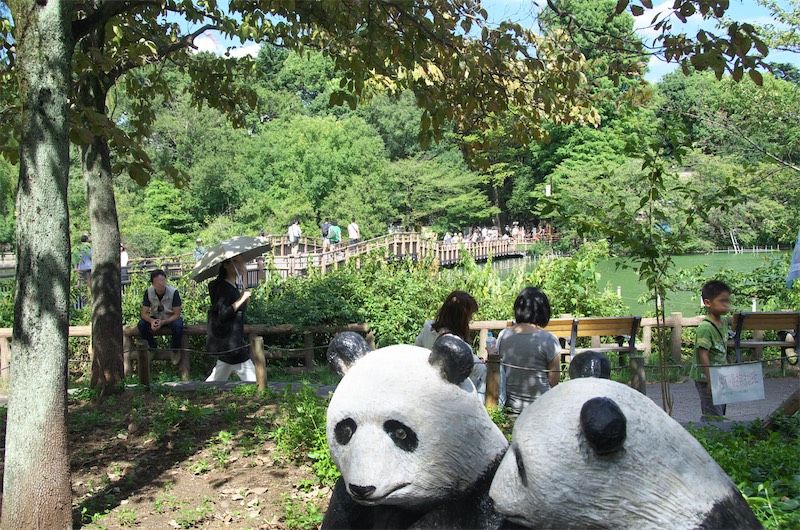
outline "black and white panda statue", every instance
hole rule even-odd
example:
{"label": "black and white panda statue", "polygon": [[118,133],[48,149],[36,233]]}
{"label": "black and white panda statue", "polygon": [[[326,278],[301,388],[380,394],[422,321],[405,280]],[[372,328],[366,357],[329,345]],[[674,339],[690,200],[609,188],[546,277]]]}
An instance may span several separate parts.
{"label": "black and white panda statue", "polygon": [[497,510],[513,523],[532,528],[633,528],[637,529],[718,528],[762,528],[760,524],[734,484],[695,438],[647,397],[623,384],[600,378],[580,378],[559,385],[543,395],[520,415],[513,429],[511,445],[495,475],[490,491]]}
{"label": "black and white panda statue", "polygon": [[493,508],[487,493],[493,476],[508,445],[506,438],[491,420],[468,377],[474,364],[471,347],[459,338],[449,335],[441,336],[431,350],[414,346],[398,345],[371,351],[361,337],[352,333],[341,333],[334,338],[328,351],[328,362],[334,370],[343,372],[343,377],[332,396],[327,413],[327,438],[332,457],[342,475],[335,486],[322,528],[501,528],[502,519]]}

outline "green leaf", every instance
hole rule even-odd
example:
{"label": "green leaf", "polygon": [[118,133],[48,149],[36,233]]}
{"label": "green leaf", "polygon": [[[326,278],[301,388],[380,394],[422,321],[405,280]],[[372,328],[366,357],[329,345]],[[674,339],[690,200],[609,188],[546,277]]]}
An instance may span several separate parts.
{"label": "green leaf", "polygon": [[759,86],[762,86],[763,82],[763,78],[761,73],[754,69],[750,69],[748,73],[750,77],[755,84]]}

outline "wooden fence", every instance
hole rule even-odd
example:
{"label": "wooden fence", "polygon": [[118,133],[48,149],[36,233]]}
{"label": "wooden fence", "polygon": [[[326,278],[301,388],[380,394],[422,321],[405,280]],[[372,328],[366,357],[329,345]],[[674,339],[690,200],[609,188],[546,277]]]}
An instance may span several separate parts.
{"label": "wooden fence", "polygon": [[[265,347],[265,359],[275,359],[298,358],[304,359],[304,368],[309,370],[314,368],[314,351],[323,346],[318,346],[319,337],[342,331],[354,331],[364,335],[374,349],[374,336],[370,330],[369,325],[361,323],[353,323],[340,326],[297,326],[288,324],[269,326],[254,324],[244,326],[245,335],[262,337],[296,335],[302,336],[303,346],[299,348]],[[0,328],[0,380],[6,385],[10,379],[12,328]],[[138,329],[134,327],[123,327],[123,358],[126,376],[131,372],[136,355],[136,347],[134,338],[138,336]],[[207,328],[205,324],[185,325],[181,348],[184,353],[188,352],[188,336],[205,336]],[[68,337],[87,337],[91,339],[92,333],[91,326],[69,326]],[[188,364],[181,366],[183,379],[188,379]],[[93,354],[90,339],[89,350],[89,359]]]}

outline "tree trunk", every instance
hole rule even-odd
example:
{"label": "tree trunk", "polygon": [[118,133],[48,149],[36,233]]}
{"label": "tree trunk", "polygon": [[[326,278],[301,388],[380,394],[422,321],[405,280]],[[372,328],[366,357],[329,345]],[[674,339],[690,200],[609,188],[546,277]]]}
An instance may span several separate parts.
{"label": "tree trunk", "polygon": [[[120,236],[115,199],[108,141],[104,136],[95,136],[92,143],[80,146],[82,170],[86,191],[92,237],[92,340],[93,352],[91,386],[100,389],[100,399],[121,389],[124,380],[120,256]],[[110,83],[106,80],[90,75],[85,75],[76,90],[81,105],[106,116],[106,97]],[[101,48],[104,41],[103,26],[81,41],[83,46]]]}
{"label": "tree trunk", "polygon": [[16,224],[17,252],[14,322],[3,484],[2,528],[71,528],[71,489],[66,418],[70,261],[67,189],[69,167],[68,108],[72,48],[71,37],[71,1],[16,0],[9,3],[15,24],[17,66],[22,106],[20,172],[17,196],[18,219]]}

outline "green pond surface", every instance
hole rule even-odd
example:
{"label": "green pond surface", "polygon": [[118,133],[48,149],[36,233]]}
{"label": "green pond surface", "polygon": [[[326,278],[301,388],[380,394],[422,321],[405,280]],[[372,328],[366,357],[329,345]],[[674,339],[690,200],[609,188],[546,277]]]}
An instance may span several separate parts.
{"label": "green pond surface", "polygon": [[[673,257],[675,271],[700,265],[706,265],[705,274],[710,275],[722,269],[730,269],[741,272],[748,272],[775,259],[781,258],[786,252],[748,253],[743,254],[723,253],[682,255]],[[640,304],[638,298],[648,290],[643,282],[639,281],[637,273],[634,269],[617,268],[617,259],[611,259],[601,263],[598,267],[598,271],[601,275],[600,286],[609,285],[614,292],[620,286],[622,299],[630,308],[633,315],[651,315],[654,311],[654,304]],[[687,316],[700,314],[700,298],[699,293],[676,292],[669,295],[665,304],[666,313],[680,312]],[[495,262],[502,271],[521,266],[531,269],[535,263],[531,260],[519,260],[517,265]]]}

